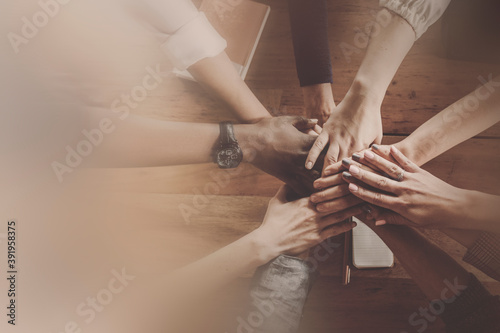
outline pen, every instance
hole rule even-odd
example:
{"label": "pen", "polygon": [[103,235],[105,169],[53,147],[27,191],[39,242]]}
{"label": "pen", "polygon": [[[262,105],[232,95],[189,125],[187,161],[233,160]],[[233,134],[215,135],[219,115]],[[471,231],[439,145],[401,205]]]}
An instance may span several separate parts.
{"label": "pen", "polygon": [[350,282],[350,277],[351,271],[350,267],[351,251],[352,231],[349,231],[345,233],[344,249],[343,262],[342,284],[347,286]]}

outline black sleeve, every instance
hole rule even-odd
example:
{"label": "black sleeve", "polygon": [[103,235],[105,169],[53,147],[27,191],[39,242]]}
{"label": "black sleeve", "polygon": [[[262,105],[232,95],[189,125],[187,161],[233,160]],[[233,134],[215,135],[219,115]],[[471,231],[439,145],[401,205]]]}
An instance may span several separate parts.
{"label": "black sleeve", "polygon": [[326,0],[289,0],[289,11],[297,72],[301,86],[305,86],[322,83],[332,83],[332,67],[331,63],[328,39],[328,17]]}

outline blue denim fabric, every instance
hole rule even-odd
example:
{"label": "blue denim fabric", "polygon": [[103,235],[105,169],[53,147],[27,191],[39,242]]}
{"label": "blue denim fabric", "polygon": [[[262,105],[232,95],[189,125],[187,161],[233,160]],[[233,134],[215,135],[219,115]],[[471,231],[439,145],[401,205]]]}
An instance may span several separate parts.
{"label": "blue denim fabric", "polygon": [[303,308],[309,292],[315,279],[316,275],[304,260],[284,255],[281,255],[264,266],[260,267],[256,272],[254,276],[251,292],[252,304],[255,309],[260,315],[261,321],[256,321],[252,328],[254,333],[288,333],[297,332],[301,321]]}

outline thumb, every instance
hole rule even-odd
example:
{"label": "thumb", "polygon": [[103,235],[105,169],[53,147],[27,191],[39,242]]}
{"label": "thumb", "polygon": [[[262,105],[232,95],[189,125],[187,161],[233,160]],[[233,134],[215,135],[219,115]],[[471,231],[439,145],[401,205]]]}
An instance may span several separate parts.
{"label": "thumb", "polygon": [[292,120],[292,125],[298,129],[300,131],[302,131],[310,129],[314,129],[315,127],[318,123],[318,119],[310,119],[303,117],[299,116]]}
{"label": "thumb", "polygon": [[289,188],[286,184],[281,186],[276,194],[273,199],[281,203],[285,203],[288,202],[287,197],[287,195],[289,191]]}

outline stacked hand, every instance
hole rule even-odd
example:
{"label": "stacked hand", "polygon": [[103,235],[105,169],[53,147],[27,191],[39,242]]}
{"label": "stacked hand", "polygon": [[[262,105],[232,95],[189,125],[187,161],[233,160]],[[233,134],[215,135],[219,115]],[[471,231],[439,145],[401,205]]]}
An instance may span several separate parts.
{"label": "stacked hand", "polygon": [[[389,224],[401,224],[413,226],[437,226],[441,228],[454,227],[454,220],[459,219],[466,204],[465,192],[446,183],[419,167],[407,158],[393,145],[390,149],[390,155],[396,163],[390,161],[376,153],[384,154],[379,147],[375,146],[380,149],[365,150],[357,161],[350,161],[349,172],[343,172],[343,178],[349,183],[349,189],[352,194],[370,204],[393,211],[394,213],[387,211],[379,211],[373,212],[372,217],[376,219],[378,225]],[[363,169],[359,163],[379,171],[381,174]]]}
{"label": "stacked hand", "polygon": [[345,220],[351,216],[359,214],[363,211],[358,207],[348,208],[331,215],[318,213],[307,197],[290,202],[286,199],[287,193],[290,189],[286,186],[282,186],[277,194],[270,202],[264,221],[260,227],[255,231],[256,239],[275,256],[282,254],[296,255],[300,254],[330,237],[343,233],[350,230],[356,226],[356,224]]}
{"label": "stacked hand", "polygon": [[307,170],[318,164],[317,159],[323,151],[328,145],[328,149],[325,158],[322,170],[324,171],[328,166],[333,165],[343,158],[351,156],[354,153],[367,148],[374,143],[380,143],[382,136],[382,125],[380,111],[380,104],[373,101],[365,96],[349,91],[344,99],[333,111],[323,127],[323,131],[318,136],[307,158],[306,165]]}
{"label": "stacked hand", "polygon": [[314,180],[321,176],[319,168],[309,170],[304,167],[306,157],[316,138],[321,128],[317,125],[317,120],[311,120],[296,116],[283,116],[272,118],[264,118],[255,124],[247,125],[241,125],[235,132],[244,154],[244,160],[285,182],[301,197],[308,196],[314,191],[313,184]]}

